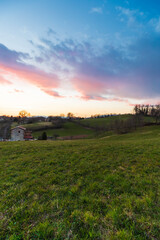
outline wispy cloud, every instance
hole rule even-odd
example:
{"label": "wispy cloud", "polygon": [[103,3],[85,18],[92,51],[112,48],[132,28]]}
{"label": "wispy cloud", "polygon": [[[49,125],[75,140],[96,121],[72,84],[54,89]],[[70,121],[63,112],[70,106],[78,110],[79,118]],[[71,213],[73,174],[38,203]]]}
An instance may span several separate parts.
{"label": "wispy cloud", "polygon": [[[40,52],[33,58],[38,64],[45,63],[50,70],[50,73],[41,70],[34,65],[28,64],[25,61],[32,58],[24,53],[10,50],[3,45],[0,45],[0,64],[1,68],[0,75],[0,83],[7,83],[7,74],[16,76],[22,81],[26,81],[40,88],[42,91],[51,96],[57,97],[61,97],[56,89],[60,87],[60,80],[58,76],[61,75],[65,82],[77,91],[82,99],[89,100],[102,100],[127,102],[129,98],[136,99],[156,99],[160,97],[160,70],[159,66],[160,58],[160,35],[156,32],[153,36],[148,35],[122,47],[115,47],[109,44],[105,45],[100,49],[97,49],[96,46],[88,42],[82,42],[71,39],[65,39],[56,43],[51,40],[43,38],[38,44],[34,43],[34,47]],[[63,81],[61,81],[61,88],[63,88]]]}
{"label": "wispy cloud", "polygon": [[46,45],[41,54],[45,53],[45,57],[51,62],[58,62],[62,64],[65,64],[66,68],[72,77],[68,78],[75,90],[80,93],[82,98],[86,100],[102,100],[117,99],[124,101],[128,98],[140,99],[160,97],[160,85],[159,81],[160,77],[160,71],[159,67],[160,57],[160,35],[154,35],[156,36],[142,38],[124,48],[116,48],[110,45],[103,46],[101,50],[95,52],[94,46],[87,42],[76,42],[71,39],[67,39],[55,44],[53,42],[43,39],[43,45],[45,42]]}
{"label": "wispy cloud", "polygon": [[52,35],[56,35],[56,32],[51,28],[49,28],[47,32],[48,36]]}
{"label": "wispy cloud", "polygon": [[152,18],[149,22],[150,25],[154,28],[157,33],[160,33],[160,17],[156,18]]}
{"label": "wispy cloud", "polygon": [[95,13],[102,14],[103,13],[103,9],[100,7],[93,7],[90,11],[90,13]]}
{"label": "wispy cloud", "polygon": [[44,71],[39,69],[33,65],[25,63],[25,60],[31,59],[29,55],[21,52],[17,52],[9,49],[5,46],[1,44],[0,45],[0,70],[1,68],[0,75],[0,83],[10,83],[9,81],[5,79],[8,75],[17,77],[22,81],[26,81],[36,86],[46,93],[47,93],[47,95],[49,90],[51,96],[51,92],[53,89],[53,96],[57,96],[59,94],[55,94],[54,89],[58,87],[59,85],[59,80],[58,76],[54,73],[48,73]]}
{"label": "wispy cloud", "polygon": [[0,70],[0,84],[13,84],[11,82],[7,80],[2,76],[1,77],[2,72]]}
{"label": "wispy cloud", "polygon": [[120,7],[122,6],[117,6],[116,9],[119,13],[120,18],[121,16],[121,21],[124,21],[124,17],[126,18],[128,25],[132,25],[134,24],[138,25],[139,23],[135,20],[137,20],[137,16],[138,18],[144,16],[144,13],[143,12],[138,10],[139,9],[134,9],[132,10],[128,8]]}
{"label": "wispy cloud", "polygon": [[23,90],[15,89],[14,88],[14,92],[19,93],[24,93],[24,91]]}
{"label": "wispy cloud", "polygon": [[60,96],[58,92],[56,91],[50,90],[47,88],[42,89],[44,88],[40,89],[42,90],[49,95],[55,97],[63,97],[61,96]]}

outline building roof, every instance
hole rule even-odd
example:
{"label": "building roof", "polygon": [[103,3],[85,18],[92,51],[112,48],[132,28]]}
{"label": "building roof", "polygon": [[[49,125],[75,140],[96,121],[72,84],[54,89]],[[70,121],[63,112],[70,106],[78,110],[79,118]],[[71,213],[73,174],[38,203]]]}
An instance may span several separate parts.
{"label": "building roof", "polygon": [[21,126],[18,126],[13,128],[12,127],[11,131],[18,128],[19,129],[21,129],[25,131],[27,129]]}
{"label": "building roof", "polygon": [[33,136],[31,134],[30,136],[28,135],[29,136],[25,135],[24,138],[25,139],[33,139]]}

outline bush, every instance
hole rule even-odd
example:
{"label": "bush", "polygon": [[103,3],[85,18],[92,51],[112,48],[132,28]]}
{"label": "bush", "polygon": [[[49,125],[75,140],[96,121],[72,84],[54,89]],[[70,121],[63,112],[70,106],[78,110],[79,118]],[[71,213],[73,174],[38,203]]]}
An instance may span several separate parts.
{"label": "bush", "polygon": [[46,132],[43,132],[42,135],[42,140],[47,140],[47,136]]}

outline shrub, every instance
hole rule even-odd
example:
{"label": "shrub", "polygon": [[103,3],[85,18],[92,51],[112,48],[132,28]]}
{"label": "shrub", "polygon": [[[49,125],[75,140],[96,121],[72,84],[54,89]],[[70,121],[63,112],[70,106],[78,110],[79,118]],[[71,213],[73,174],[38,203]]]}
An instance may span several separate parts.
{"label": "shrub", "polygon": [[46,132],[43,132],[42,135],[42,140],[47,140],[47,136]]}

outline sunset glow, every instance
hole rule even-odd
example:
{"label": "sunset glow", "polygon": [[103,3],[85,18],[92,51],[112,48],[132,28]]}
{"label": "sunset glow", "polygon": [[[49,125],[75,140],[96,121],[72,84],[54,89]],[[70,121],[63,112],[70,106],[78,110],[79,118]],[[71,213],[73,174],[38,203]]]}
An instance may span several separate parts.
{"label": "sunset glow", "polygon": [[0,105],[0,115],[17,115],[21,109],[25,109],[33,115],[58,115],[62,113],[66,114],[72,112],[78,116],[89,116],[93,114],[122,113],[127,113],[132,112],[133,105],[137,103],[159,103],[160,99],[160,70],[159,66],[160,58],[160,6],[154,1],[127,1],[95,0],[91,1],[57,0],[37,0],[33,1],[29,0],[25,1],[15,0],[1,0],[0,5]]}

